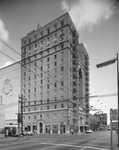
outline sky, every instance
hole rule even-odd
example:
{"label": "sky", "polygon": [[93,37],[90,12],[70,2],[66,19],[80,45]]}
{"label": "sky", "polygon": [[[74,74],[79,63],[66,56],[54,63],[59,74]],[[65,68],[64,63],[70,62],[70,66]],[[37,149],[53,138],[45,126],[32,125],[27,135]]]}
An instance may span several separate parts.
{"label": "sky", "polygon": [[[114,58],[116,58],[116,56],[119,51],[119,4],[118,0],[0,0],[0,38],[20,53],[21,51],[21,40],[25,35],[32,30],[36,29],[38,23],[43,26],[54,20],[67,12],[69,13],[78,31],[79,35],[79,42],[85,44],[90,60],[90,95],[104,95],[112,93],[117,93],[117,62],[109,66],[97,69],[96,65]],[[109,97],[104,97],[90,98],[90,106],[93,106],[93,108],[101,109],[104,113],[108,113],[108,123],[109,121],[109,114],[110,108],[117,109],[117,96],[111,96]],[[20,60],[20,56],[12,51],[6,46],[0,43],[0,50],[8,55],[17,61]],[[0,53],[0,68],[12,63],[14,61]],[[91,113],[96,113],[96,111],[92,111]]]}

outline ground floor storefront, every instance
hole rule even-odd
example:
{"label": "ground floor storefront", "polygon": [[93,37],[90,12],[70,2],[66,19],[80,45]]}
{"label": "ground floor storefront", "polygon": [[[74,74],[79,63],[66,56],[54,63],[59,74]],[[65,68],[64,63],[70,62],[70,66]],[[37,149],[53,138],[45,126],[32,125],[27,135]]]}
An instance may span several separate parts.
{"label": "ground floor storefront", "polygon": [[46,123],[42,121],[38,121],[37,123],[31,123],[24,125],[24,128],[27,130],[35,132],[33,133],[42,134],[71,134],[69,133],[75,134],[76,132],[76,134],[85,132],[87,128],[86,126],[80,126],[80,127],[76,125],[74,126],[73,124],[67,125],[67,123],[65,122],[58,122],[58,123],[56,122]]}

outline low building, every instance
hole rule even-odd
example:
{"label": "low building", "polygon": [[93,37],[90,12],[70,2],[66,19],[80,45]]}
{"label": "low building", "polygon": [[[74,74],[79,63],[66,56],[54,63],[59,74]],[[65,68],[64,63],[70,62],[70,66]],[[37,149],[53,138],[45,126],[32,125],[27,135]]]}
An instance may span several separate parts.
{"label": "low building", "polygon": [[98,131],[100,127],[100,120],[99,116],[90,114],[89,116],[90,124],[90,129],[94,131]]}
{"label": "low building", "polygon": [[3,129],[5,124],[5,105],[1,104],[0,105],[0,131],[1,133]]}
{"label": "low building", "polygon": [[89,123],[90,121],[90,129],[92,129],[94,131],[100,130],[104,130],[107,129],[107,113],[102,114],[104,113],[103,112],[99,113],[101,112],[94,114],[95,115],[90,114],[89,117],[90,115],[89,119],[90,117],[89,121],[90,119]]}
{"label": "low building", "polygon": [[18,97],[20,93],[20,78],[21,74],[19,73],[21,73],[20,69],[21,69],[19,62],[13,64],[8,66],[1,69],[0,70],[0,90],[1,104],[5,105],[5,124],[17,124],[17,120],[18,106]]}

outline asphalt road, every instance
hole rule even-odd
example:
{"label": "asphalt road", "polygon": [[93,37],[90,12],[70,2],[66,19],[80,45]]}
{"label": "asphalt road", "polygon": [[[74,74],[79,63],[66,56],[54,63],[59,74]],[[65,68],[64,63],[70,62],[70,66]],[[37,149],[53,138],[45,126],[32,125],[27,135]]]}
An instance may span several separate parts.
{"label": "asphalt road", "polygon": [[[36,135],[22,138],[18,140],[17,137],[15,140],[9,141],[9,139],[8,137],[8,141],[0,143],[0,150],[105,150],[109,149],[110,145],[110,131],[99,131],[101,132],[87,133],[89,134],[71,135]],[[115,132],[113,132],[113,140],[115,146],[117,143],[117,133]]]}

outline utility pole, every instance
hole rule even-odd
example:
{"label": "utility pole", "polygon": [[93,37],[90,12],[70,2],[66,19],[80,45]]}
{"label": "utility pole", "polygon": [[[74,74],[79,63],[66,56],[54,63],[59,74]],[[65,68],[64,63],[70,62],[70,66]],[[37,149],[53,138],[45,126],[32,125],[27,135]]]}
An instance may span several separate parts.
{"label": "utility pole", "polygon": [[20,115],[20,120],[17,122],[21,123],[21,135],[23,135],[23,95],[19,96],[19,99],[22,99],[18,102],[21,104],[20,114],[17,115]]}
{"label": "utility pole", "polygon": [[119,66],[118,53],[117,54],[116,58],[113,59],[99,64],[98,63],[97,68],[104,67],[109,65],[115,63],[116,60],[117,62],[117,96],[118,110],[118,148],[119,146]]}

